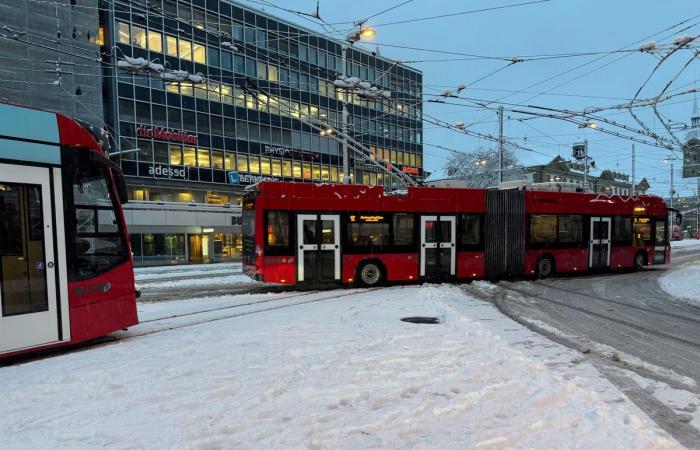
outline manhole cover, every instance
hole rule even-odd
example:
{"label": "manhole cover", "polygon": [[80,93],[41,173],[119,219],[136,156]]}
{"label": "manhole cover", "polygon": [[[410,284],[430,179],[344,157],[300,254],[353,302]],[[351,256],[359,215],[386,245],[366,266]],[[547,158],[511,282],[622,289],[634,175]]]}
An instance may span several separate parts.
{"label": "manhole cover", "polygon": [[436,317],[406,317],[401,319],[401,321],[420,324],[439,324],[440,320]]}

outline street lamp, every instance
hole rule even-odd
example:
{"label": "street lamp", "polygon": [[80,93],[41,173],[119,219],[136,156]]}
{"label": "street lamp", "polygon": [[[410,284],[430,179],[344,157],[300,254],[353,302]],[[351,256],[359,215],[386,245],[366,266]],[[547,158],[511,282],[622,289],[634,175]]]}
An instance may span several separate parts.
{"label": "street lamp", "polygon": [[[348,142],[347,137],[349,125],[348,98],[350,87],[356,87],[360,80],[353,80],[348,76],[347,69],[347,51],[348,45],[344,43],[341,47],[342,59],[342,77],[334,83],[336,86],[346,84],[342,105],[342,123],[343,141],[342,146],[343,168],[343,184],[350,184],[349,167]],[[355,43],[361,40],[369,41],[376,36],[376,31],[371,27],[365,25],[367,18],[354,23],[355,29],[346,35],[346,42],[351,46]]]}

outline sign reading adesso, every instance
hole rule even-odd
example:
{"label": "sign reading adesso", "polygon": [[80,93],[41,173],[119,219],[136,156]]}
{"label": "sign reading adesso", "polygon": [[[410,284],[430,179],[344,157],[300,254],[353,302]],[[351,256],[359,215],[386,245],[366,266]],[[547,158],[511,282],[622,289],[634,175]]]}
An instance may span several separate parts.
{"label": "sign reading adesso", "polygon": [[174,142],[193,145],[197,145],[197,136],[190,134],[184,130],[172,131],[157,127],[151,128],[140,126],[136,128],[136,136],[140,138],[149,138],[171,142]]}

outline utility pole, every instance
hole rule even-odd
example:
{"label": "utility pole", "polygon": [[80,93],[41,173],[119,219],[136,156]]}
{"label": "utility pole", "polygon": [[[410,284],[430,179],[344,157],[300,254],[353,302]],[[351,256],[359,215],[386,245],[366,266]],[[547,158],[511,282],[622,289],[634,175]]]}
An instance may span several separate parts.
{"label": "utility pole", "polygon": [[672,160],[671,162],[671,180],[670,199],[670,207],[673,208],[674,185],[674,165]]}
{"label": "utility pole", "polygon": [[636,158],[635,145],[636,144],[632,143],[632,166],[631,181],[632,179],[631,194],[632,196],[636,196],[636,182],[635,178]]}
{"label": "utility pole", "polygon": [[498,164],[499,170],[499,184],[503,182],[504,151],[503,120],[503,106],[501,105],[498,109],[499,131],[499,141],[498,139],[499,147],[499,166]]}
{"label": "utility pole", "polygon": [[[349,167],[348,142],[347,139],[349,124],[349,115],[347,102],[348,102],[349,89],[344,91],[342,106],[342,122],[343,142],[342,147],[343,169],[343,184],[350,184]],[[347,75],[347,45],[342,44],[342,73],[345,78]]]}
{"label": "utility pole", "polygon": [[587,192],[588,188],[588,144],[587,140],[588,139],[584,140],[584,192]]}

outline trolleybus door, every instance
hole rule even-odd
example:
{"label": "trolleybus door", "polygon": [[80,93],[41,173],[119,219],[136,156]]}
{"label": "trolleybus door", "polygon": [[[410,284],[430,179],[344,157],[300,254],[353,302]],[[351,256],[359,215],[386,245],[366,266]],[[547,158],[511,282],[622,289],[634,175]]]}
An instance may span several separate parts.
{"label": "trolleybus door", "polygon": [[328,281],[340,280],[340,220],[338,215],[298,214],[297,218],[298,282]]}
{"label": "trolleybus door", "polygon": [[452,216],[421,216],[421,253],[420,276],[424,277],[440,279],[455,275],[456,255],[456,217]]}
{"label": "trolleybus door", "polygon": [[589,267],[594,268],[599,268],[608,267],[610,264],[611,230],[611,217],[591,217],[589,254]]}
{"label": "trolleybus door", "polygon": [[[59,318],[57,299],[56,264],[54,257],[54,230],[49,169],[45,168],[0,164],[0,352],[23,349],[53,342],[60,340],[59,331]],[[63,205],[59,203],[54,206],[60,209]]]}

